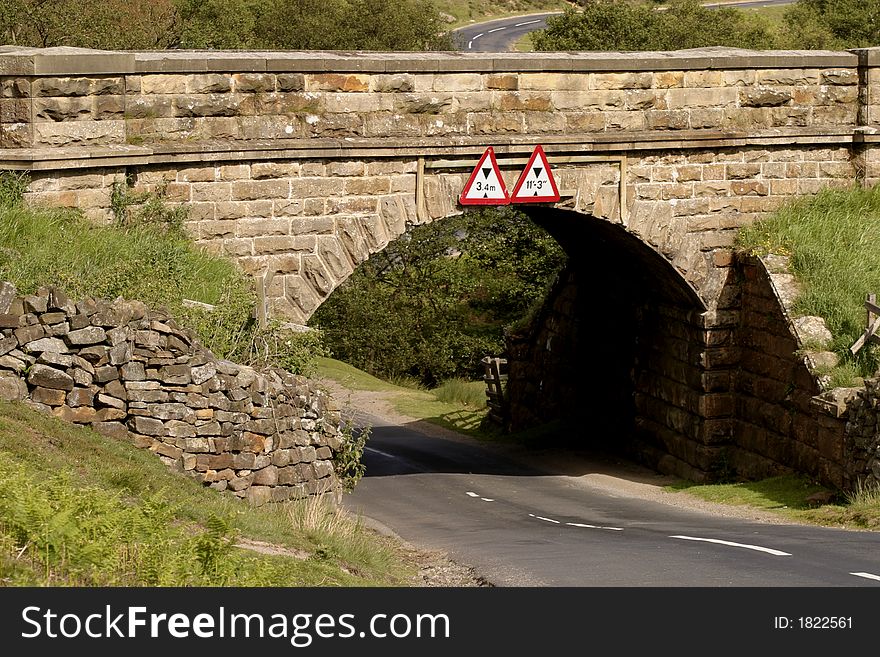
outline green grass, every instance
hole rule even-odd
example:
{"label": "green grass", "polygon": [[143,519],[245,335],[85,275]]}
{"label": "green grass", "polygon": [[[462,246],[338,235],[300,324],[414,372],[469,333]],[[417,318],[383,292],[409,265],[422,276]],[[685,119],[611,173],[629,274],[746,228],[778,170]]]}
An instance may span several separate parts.
{"label": "green grass", "polygon": [[[405,585],[415,568],[396,544],[363,528],[358,521],[340,510],[326,507],[315,501],[277,504],[254,508],[241,500],[205,488],[189,477],[171,471],[154,454],[32,411],[22,405],[2,402],[0,406],[0,584],[12,585],[319,586]],[[261,541],[285,548],[294,556],[268,556],[234,546],[243,541]]]}
{"label": "green grass", "polygon": [[318,357],[317,362],[317,375],[337,382],[343,386],[353,390],[394,392],[395,391],[406,391],[403,387],[384,381],[342,361],[327,357]]}
{"label": "green grass", "polygon": [[448,379],[431,391],[438,401],[478,409],[486,406],[486,384],[481,381],[470,381],[463,379]]}
{"label": "green grass", "polygon": [[384,392],[392,405],[399,413],[478,438],[490,437],[480,426],[487,412],[484,383],[452,379],[431,390],[421,388],[411,381],[387,382],[334,358],[322,357],[317,359],[317,376],[332,380],[349,389],[376,392]]}
{"label": "green grass", "polygon": [[867,294],[880,292],[880,197],[880,186],[869,189],[826,190],[813,197],[796,201],[768,218],[740,231],[738,238],[738,248],[760,255],[771,253],[790,256],[790,268],[804,288],[795,303],[794,311],[798,316],[813,315],[823,317],[833,337],[831,347],[841,358],[841,371],[834,373],[837,383],[845,381],[847,370],[860,376],[871,376],[877,371],[880,352],[876,346],[865,347],[854,360],[848,349],[865,330],[866,314],[863,304]]}
{"label": "green grass", "polygon": [[241,274],[230,261],[212,256],[196,248],[182,235],[159,232],[156,228],[145,226],[124,229],[93,224],[69,212],[31,209],[22,205],[0,209],[0,277],[14,282],[22,293],[32,293],[42,285],[58,285],[74,297],[96,296],[112,299],[124,290],[129,296],[151,304],[165,303],[174,298],[186,298],[211,304],[223,302],[224,292]]}
{"label": "green grass", "polygon": [[[746,507],[776,514],[782,519],[793,522],[852,529],[880,529],[880,491],[875,488],[860,488],[850,495],[835,495],[823,487],[801,476],[787,475],[751,482],[702,485],[685,482],[666,488],[671,491],[683,492],[707,501],[721,504]],[[819,506],[808,504],[807,497],[817,493],[825,493],[831,496],[831,503]]]}

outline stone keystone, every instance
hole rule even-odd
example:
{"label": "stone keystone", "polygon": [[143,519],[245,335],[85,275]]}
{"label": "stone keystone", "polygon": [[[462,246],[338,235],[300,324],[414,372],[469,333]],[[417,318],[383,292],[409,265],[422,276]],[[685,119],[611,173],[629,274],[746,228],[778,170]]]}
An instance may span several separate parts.
{"label": "stone keystone", "polygon": [[40,364],[34,364],[28,375],[28,382],[32,385],[47,388],[71,391],[74,386],[74,379],[66,373],[48,366]]}

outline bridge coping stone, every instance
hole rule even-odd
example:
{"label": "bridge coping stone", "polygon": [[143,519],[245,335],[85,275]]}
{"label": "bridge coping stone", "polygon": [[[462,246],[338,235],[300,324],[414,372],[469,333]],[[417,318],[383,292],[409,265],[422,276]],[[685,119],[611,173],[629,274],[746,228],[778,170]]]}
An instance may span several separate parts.
{"label": "bridge coping stone", "polygon": [[869,48],[850,51],[805,50],[789,51],[757,51],[723,47],[717,47],[661,52],[481,53],[434,52],[292,51],[105,51],[68,47],[59,47],[43,49],[2,46],[0,50],[0,70],[6,75],[75,75],[208,72],[217,71],[275,72],[282,71],[313,72],[358,72],[381,73],[406,72],[529,72],[624,71],[629,72],[671,70],[785,68],[856,66],[860,61],[868,66],[880,64],[880,48]]}

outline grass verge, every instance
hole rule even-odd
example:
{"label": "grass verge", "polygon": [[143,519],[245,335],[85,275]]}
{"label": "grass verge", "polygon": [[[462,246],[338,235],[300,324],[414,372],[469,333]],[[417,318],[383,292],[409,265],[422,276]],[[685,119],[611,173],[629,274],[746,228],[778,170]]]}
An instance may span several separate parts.
{"label": "grass verge", "polygon": [[824,318],[833,338],[830,348],[841,357],[840,371],[834,374],[836,382],[845,383],[846,368],[862,377],[874,375],[880,364],[880,349],[875,344],[865,348],[854,359],[848,349],[865,329],[865,310],[863,304],[867,293],[880,293],[880,206],[880,185],[869,189],[825,190],[815,196],[796,201],[766,219],[741,230],[736,241],[739,248],[758,255],[772,253],[790,256],[790,268],[804,288],[795,303],[794,312],[799,316],[815,315]]}
{"label": "grass verge", "polygon": [[426,390],[407,380],[404,385],[384,381],[346,363],[332,358],[319,357],[316,364],[317,376],[332,380],[347,389],[386,393],[390,403],[399,413],[477,438],[487,438],[492,436],[481,428],[487,409],[485,402],[485,383],[452,379],[431,390]]}
{"label": "grass verge", "polygon": [[208,489],[186,476],[171,471],[153,454],[32,411],[24,405],[0,402],[0,585],[227,586],[404,586],[416,568],[395,543],[371,532],[346,513],[313,500],[255,507]]}
{"label": "grass verge", "polygon": [[[703,485],[684,482],[668,487],[668,490],[682,492],[710,502],[734,506],[742,506],[772,513],[787,521],[831,527],[854,529],[880,529],[880,492],[875,489],[860,489],[852,494],[843,496],[833,494],[825,488],[806,478],[794,475],[787,475],[751,482]],[[811,502],[807,499],[816,494],[821,501]],[[830,503],[821,503],[824,496]]]}

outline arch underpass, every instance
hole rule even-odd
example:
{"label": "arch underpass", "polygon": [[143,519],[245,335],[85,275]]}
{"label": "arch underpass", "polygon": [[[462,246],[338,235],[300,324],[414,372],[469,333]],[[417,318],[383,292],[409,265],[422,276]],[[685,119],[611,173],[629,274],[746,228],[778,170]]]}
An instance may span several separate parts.
{"label": "arch underpass", "polygon": [[684,440],[694,442],[694,452],[701,452],[699,469],[710,472],[719,446],[702,446],[704,418],[700,412],[700,400],[707,392],[702,384],[706,373],[700,359],[706,348],[706,334],[695,320],[708,310],[700,296],[668,259],[620,225],[571,211],[533,207],[524,209],[534,221],[549,231],[569,255],[569,260],[539,314],[528,328],[508,336],[509,363],[508,396],[510,427],[515,430],[550,422],[559,425],[565,445],[639,457],[655,466],[677,446],[667,443]]}

